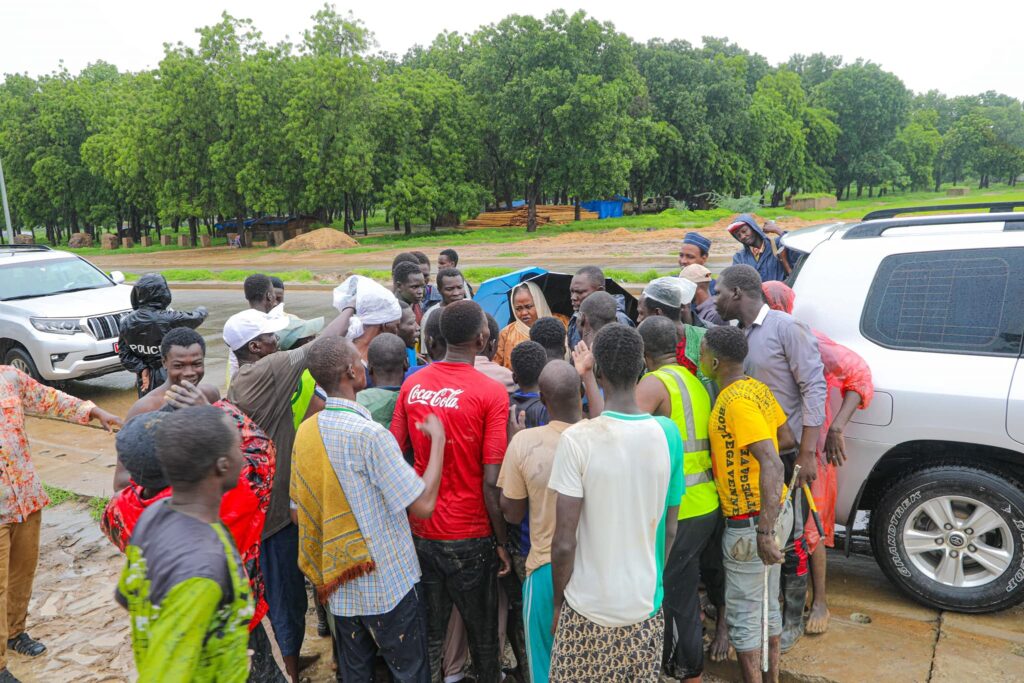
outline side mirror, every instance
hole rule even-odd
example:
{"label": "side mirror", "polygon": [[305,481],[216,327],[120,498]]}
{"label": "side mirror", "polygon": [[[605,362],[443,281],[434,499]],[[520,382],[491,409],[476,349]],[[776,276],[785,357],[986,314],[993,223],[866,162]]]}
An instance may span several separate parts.
{"label": "side mirror", "polygon": [[116,284],[123,284],[126,280],[125,275],[120,271],[112,271],[110,274],[110,279]]}

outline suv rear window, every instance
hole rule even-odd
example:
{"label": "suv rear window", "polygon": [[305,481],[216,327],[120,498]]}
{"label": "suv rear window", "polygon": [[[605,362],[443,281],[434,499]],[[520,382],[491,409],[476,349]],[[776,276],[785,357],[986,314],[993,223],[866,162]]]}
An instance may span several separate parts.
{"label": "suv rear window", "polygon": [[1024,308],[1018,304],[1024,297],[1024,248],[963,250],[891,255],[883,259],[868,295],[861,323],[862,332],[865,337],[885,347],[913,350],[988,355],[1016,356],[1020,353],[1024,321]]}

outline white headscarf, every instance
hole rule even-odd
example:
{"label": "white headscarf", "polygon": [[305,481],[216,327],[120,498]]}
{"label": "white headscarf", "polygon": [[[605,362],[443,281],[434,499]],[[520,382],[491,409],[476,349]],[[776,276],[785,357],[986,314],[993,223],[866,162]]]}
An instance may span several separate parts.
{"label": "white headscarf", "polygon": [[521,321],[515,316],[514,305],[514,300],[516,292],[525,287],[529,292],[533,300],[537,319],[544,317],[552,317],[552,312],[540,287],[533,280],[520,284],[513,288],[510,294],[510,304],[517,329],[520,333],[528,338],[530,333],[530,328]]}

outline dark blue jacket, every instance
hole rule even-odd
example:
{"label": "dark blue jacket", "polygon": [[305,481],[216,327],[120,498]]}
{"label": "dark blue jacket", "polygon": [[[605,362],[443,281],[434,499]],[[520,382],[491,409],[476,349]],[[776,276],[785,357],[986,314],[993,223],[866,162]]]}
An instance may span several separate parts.
{"label": "dark blue jacket", "polygon": [[[760,259],[755,259],[749,247],[743,245],[742,249],[734,254],[733,265],[745,264],[755,268],[761,276],[762,282],[785,280],[787,275],[783,264],[772,248],[769,238],[756,221],[750,214],[743,214],[737,218],[737,222],[745,223],[762,238],[765,244]],[[781,239],[777,237],[775,245],[780,253],[782,249]],[[738,242],[738,238],[734,233],[730,233]]]}

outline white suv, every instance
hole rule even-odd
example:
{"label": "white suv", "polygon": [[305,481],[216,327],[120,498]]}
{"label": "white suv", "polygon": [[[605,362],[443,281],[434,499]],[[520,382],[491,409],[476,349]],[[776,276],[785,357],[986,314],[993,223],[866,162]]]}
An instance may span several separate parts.
{"label": "white suv", "polygon": [[38,379],[52,382],[93,377],[122,370],[117,351],[120,318],[131,310],[130,297],[132,287],[122,284],[125,276],[115,271],[109,276],[87,261],[71,253],[53,250],[41,245],[0,246],[0,363],[14,366]]}
{"label": "white suv", "polygon": [[[935,608],[987,613],[1024,601],[1024,365],[1021,355],[1024,332],[1024,213],[1012,213],[1021,203],[924,207],[872,213],[861,222],[823,225],[785,235],[784,246],[802,254],[790,282],[796,294],[794,315],[860,354],[872,369],[876,393],[870,408],[856,413],[847,431],[848,461],[838,471],[837,522],[851,529],[858,511],[870,512],[870,536],[877,562],[892,581],[916,599]],[[904,214],[969,209],[989,209],[989,213],[896,217]]]}

